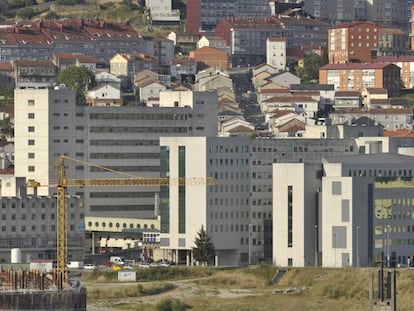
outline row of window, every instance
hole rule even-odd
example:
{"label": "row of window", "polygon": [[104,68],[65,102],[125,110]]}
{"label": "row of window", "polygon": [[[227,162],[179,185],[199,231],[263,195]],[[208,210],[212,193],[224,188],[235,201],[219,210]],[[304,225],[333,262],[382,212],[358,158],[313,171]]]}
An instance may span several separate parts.
{"label": "row of window", "polygon": [[240,185],[236,184],[236,185],[224,185],[217,186],[219,185],[214,186],[214,192],[219,193],[226,192],[226,193],[230,191],[231,192],[244,192],[248,193],[249,191],[249,185]]}
{"label": "row of window", "polygon": [[362,177],[366,176],[373,177],[398,177],[396,176],[402,177],[400,176],[407,177],[413,177],[411,169],[406,170],[408,169],[391,170],[392,169],[386,170],[387,169],[380,170],[382,169],[374,170],[367,170],[363,169],[365,170],[349,170],[348,172],[348,176],[357,176]]}
{"label": "row of window", "polygon": [[209,161],[210,165],[221,166],[225,165],[236,166],[247,166],[249,163],[249,159],[241,159],[235,158],[237,159],[230,158],[232,159],[225,159],[222,158],[218,159],[214,159],[214,162],[213,159],[209,159]]}
{"label": "row of window", "polygon": [[[7,221],[8,219],[8,214],[3,214],[2,213],[1,218],[3,221]],[[35,220],[38,219],[38,214],[33,213],[32,215],[31,213],[31,220]],[[46,220],[46,215],[45,213],[41,213],[39,219],[44,220]],[[26,214],[20,214],[20,219],[22,220],[26,220],[27,218]],[[18,215],[14,214],[11,214],[11,220],[16,220]],[[70,219],[73,220],[76,218],[75,213],[71,213],[70,215]],[[50,214],[50,219],[53,220],[55,220],[55,214],[53,213]],[[79,219],[83,219],[84,218],[84,214],[82,213],[80,214],[79,215]]]}
{"label": "row of window", "polygon": [[[102,223],[96,222],[94,224],[95,227],[100,227],[104,228],[108,226],[109,228],[113,228],[113,227],[117,228],[121,228],[121,224],[118,222],[114,223],[110,222],[108,224],[105,222],[100,222]],[[141,229],[141,225],[142,224],[136,224],[135,227],[133,223],[129,223],[129,225],[126,224],[128,223],[122,223],[122,228],[125,229],[127,228],[132,229],[136,228],[137,229]],[[149,224],[144,224],[142,227],[144,229],[149,229],[147,228],[154,229],[155,229],[155,225],[154,224],[148,225]],[[93,224],[90,220],[88,223],[88,227],[92,227],[92,223]]]}
{"label": "row of window", "polygon": [[[5,226],[2,226],[1,232],[6,233],[13,232],[11,233],[27,232],[27,228],[28,229],[25,225],[20,226],[20,227],[13,225],[9,227]],[[55,226],[54,224],[49,226],[47,232],[55,232],[56,230],[56,224]],[[41,232],[46,232],[47,225],[41,225],[40,228]],[[69,229],[71,232],[75,231],[75,226],[76,225],[72,224],[70,226],[69,224]],[[32,232],[36,232],[37,228],[35,224],[30,227],[31,231]]]}
{"label": "row of window", "polygon": [[[26,202],[21,202],[19,203],[11,201],[7,201],[9,202],[1,202],[1,208],[3,209],[10,208],[14,208],[18,207],[23,209],[26,208]],[[53,201],[51,201],[47,203],[45,202],[41,202],[40,205],[41,208],[46,208],[46,206],[48,206],[52,208],[55,208],[56,207],[56,203]],[[31,208],[34,208],[39,207],[39,204],[36,204],[36,202],[31,202]],[[74,203],[71,203],[69,204],[70,208],[74,208],[75,207]]]}
{"label": "row of window", "polygon": [[217,212],[210,212],[210,218],[213,219],[231,219],[235,218],[238,219],[240,215],[240,219],[246,218],[245,219],[249,218],[249,212],[247,211],[234,211],[227,212],[229,211],[223,212],[219,212],[215,211]]}
{"label": "row of window", "polygon": [[175,113],[121,113],[123,114],[117,113],[91,113],[88,117],[92,120],[186,120],[191,118],[192,116],[191,114]]}
{"label": "row of window", "polygon": [[161,127],[163,126],[155,127],[115,127],[95,126],[90,128],[90,133],[184,133],[188,132],[188,128],[186,127]]}

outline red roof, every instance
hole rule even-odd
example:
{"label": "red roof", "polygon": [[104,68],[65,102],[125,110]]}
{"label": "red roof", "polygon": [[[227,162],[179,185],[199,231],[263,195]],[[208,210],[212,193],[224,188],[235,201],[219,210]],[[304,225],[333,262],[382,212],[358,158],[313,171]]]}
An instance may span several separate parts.
{"label": "red roof", "polygon": [[383,136],[386,137],[414,137],[414,131],[407,129],[398,129],[395,131],[384,130]]}
{"label": "red roof", "polygon": [[320,70],[354,70],[361,69],[359,70],[368,69],[383,69],[386,67],[391,65],[396,66],[391,63],[387,62],[383,62],[379,63],[352,63],[332,64],[327,64],[320,68]]}

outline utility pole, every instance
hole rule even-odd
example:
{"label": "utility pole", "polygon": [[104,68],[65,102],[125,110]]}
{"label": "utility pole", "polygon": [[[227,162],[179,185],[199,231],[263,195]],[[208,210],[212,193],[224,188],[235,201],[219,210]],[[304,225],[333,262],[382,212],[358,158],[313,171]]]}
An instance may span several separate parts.
{"label": "utility pole", "polygon": [[357,238],[356,244],[356,248],[357,264],[357,268],[359,268],[359,260],[360,262],[359,253],[359,231],[360,227],[358,225],[356,228],[356,240]]}
{"label": "utility pole", "polygon": [[315,237],[315,266],[319,266],[318,257],[318,226],[319,225],[315,224],[315,233],[314,231]]}

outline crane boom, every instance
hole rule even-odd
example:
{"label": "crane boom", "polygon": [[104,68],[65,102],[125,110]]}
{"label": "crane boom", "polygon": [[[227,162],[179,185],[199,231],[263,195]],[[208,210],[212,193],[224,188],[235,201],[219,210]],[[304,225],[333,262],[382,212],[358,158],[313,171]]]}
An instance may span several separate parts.
{"label": "crane boom", "polygon": [[[57,276],[58,286],[61,288],[68,283],[68,271],[67,267],[68,253],[68,244],[67,215],[68,211],[67,204],[67,187],[94,187],[117,186],[172,186],[176,185],[180,186],[189,185],[217,185],[214,177],[175,178],[155,178],[139,177],[128,173],[116,171],[112,169],[96,165],[66,156],[61,155],[58,160],[56,167],[58,173],[57,180],[53,181],[49,184],[43,184],[34,180],[29,180],[26,186],[35,188],[40,187],[56,187],[57,191]],[[84,179],[80,178],[70,179],[66,178],[65,159],[75,162],[81,163],[90,166],[96,167],[102,170],[127,176],[127,178],[106,178]]]}

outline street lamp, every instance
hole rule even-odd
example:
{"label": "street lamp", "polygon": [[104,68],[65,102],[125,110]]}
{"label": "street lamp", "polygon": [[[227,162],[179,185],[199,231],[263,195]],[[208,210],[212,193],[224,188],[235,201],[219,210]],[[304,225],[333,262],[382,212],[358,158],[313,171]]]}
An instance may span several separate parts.
{"label": "street lamp", "polygon": [[251,224],[248,224],[248,236],[249,234],[248,239],[248,264],[251,265]]}
{"label": "street lamp", "polygon": [[387,225],[387,267],[390,267],[390,232],[391,226],[389,225]]}
{"label": "street lamp", "polygon": [[357,268],[359,268],[359,226],[357,226]]}
{"label": "street lamp", "polygon": [[319,225],[315,224],[315,233],[314,231],[315,235],[315,266],[318,266],[319,265],[318,260],[318,233],[317,235],[318,231],[318,226]]}

